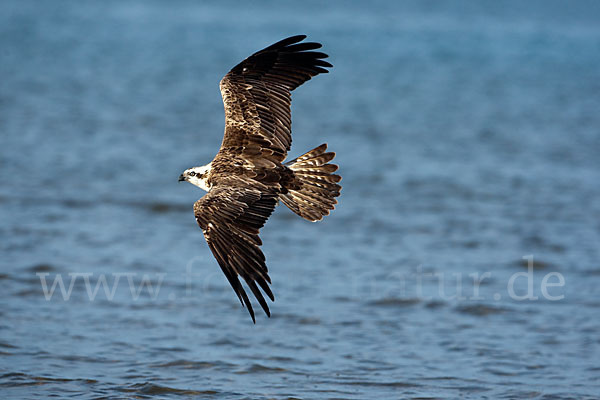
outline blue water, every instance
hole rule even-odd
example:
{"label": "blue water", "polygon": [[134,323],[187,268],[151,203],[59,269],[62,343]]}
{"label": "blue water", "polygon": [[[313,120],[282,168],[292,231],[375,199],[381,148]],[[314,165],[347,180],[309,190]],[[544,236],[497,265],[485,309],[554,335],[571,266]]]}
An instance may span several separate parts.
{"label": "blue water", "polygon": [[[259,3],[172,1],[45,2],[6,0],[0,4],[0,382],[1,398],[197,398],[201,399],[598,398],[600,394],[600,133],[600,4],[594,1],[346,2]],[[227,70],[253,51],[298,32],[322,43],[334,66],[330,74],[316,77],[294,93],[292,157],[325,142],[336,152],[344,187],[338,208],[320,224],[307,223],[283,207],[278,208],[261,233],[276,296],[270,320],[260,313],[254,326],[216,264],[193,217],[192,205],[203,192],[176,179],[184,169],[211,161],[222,139],[223,115],[218,83]]]}

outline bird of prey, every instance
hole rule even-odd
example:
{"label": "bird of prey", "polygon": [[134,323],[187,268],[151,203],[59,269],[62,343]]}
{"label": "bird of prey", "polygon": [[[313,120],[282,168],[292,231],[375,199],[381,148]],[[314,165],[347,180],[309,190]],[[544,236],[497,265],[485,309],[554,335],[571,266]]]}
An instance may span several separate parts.
{"label": "bird of prey", "polygon": [[225,110],[225,130],[221,148],[209,164],[185,170],[179,178],[203,189],[208,192],[194,204],[195,218],[202,230],[209,247],[241,303],[246,306],[254,323],[255,317],[251,303],[239,279],[243,278],[266,314],[270,317],[269,308],[259,288],[274,302],[274,297],[269,285],[271,281],[260,244],[259,232],[280,200],[296,214],[309,221],[319,221],[333,209],[341,190],[339,175],[333,174],[339,166],[328,163],[335,157],[335,153],[326,151],[327,145],[323,144],[294,159],[284,162],[291,145],[291,91],[318,74],[327,72],[332,65],[324,60],[328,55],[313,50],[321,48],[320,43],[302,42],[306,35],[297,35],[282,40],[255,53],[230,70],[219,83]]}

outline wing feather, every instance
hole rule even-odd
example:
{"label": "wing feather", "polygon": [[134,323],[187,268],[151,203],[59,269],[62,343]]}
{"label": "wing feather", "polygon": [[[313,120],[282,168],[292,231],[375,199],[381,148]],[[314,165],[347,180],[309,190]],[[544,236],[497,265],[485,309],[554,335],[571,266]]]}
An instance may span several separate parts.
{"label": "wing feather", "polygon": [[282,162],[291,146],[291,91],[318,74],[327,72],[332,65],[323,59],[328,57],[326,53],[313,51],[321,47],[321,43],[307,42],[300,43],[307,36],[297,35],[282,40],[252,55],[233,68],[219,83],[225,108],[226,124],[224,137],[221,149],[223,153],[230,154],[233,148],[238,153],[256,155],[258,146],[258,154],[277,162]]}
{"label": "wing feather", "polygon": [[194,208],[196,219],[203,231],[206,240],[213,254],[241,303],[247,308],[254,323],[255,315],[250,301],[238,277],[242,277],[258,301],[265,313],[270,317],[270,310],[259,287],[274,302],[274,296],[268,285],[271,281],[266,264],[265,257],[259,247],[262,243],[259,236],[259,231],[270,216],[277,203],[277,193],[263,192],[239,180],[231,180],[226,184],[213,187],[209,193],[195,203]]}

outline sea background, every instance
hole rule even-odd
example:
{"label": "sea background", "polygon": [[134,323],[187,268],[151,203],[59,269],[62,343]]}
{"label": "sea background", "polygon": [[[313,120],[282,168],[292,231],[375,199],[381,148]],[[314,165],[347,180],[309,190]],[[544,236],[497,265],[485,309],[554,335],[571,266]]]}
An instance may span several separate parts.
{"label": "sea background", "polygon": [[[196,398],[201,399],[600,398],[600,2],[590,1],[497,1],[315,2],[150,1],[132,0],[102,2],[3,0],[0,4],[0,390],[1,398]],[[336,152],[344,187],[337,209],[320,223],[305,222],[281,205],[261,232],[276,298],[270,320],[258,309],[255,326],[239,303],[212,256],[193,217],[192,205],[204,192],[176,180],[184,169],[209,162],[220,146],[224,117],[217,83],[229,69],[250,54],[284,37],[302,33],[323,44],[334,68],[293,92],[293,157],[325,142]]]}

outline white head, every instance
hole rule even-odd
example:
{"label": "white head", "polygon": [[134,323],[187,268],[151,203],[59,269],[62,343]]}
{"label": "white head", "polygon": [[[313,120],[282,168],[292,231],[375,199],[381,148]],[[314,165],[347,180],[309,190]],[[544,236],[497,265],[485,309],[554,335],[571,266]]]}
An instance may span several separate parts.
{"label": "white head", "polygon": [[211,169],[211,165],[210,163],[204,166],[194,167],[186,170],[179,176],[179,181],[187,181],[192,184],[206,191],[209,191],[208,177]]}

